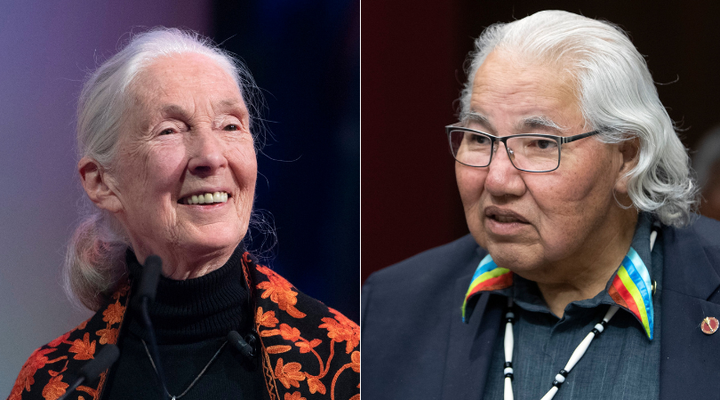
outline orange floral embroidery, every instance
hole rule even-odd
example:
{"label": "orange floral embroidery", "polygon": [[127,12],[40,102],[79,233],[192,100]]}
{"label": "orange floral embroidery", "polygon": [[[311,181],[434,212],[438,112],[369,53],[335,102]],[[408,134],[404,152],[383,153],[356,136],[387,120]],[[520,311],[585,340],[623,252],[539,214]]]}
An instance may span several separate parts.
{"label": "orange floral embroidery", "polygon": [[335,318],[322,317],[323,324],[319,325],[319,328],[326,328],[328,331],[328,337],[338,342],[346,341],[346,353],[349,354],[359,343],[359,326],[336,310],[329,308],[329,310],[335,314]]}
{"label": "orange floral embroidery", "polygon": [[351,356],[351,360],[352,362],[351,367],[355,372],[360,373],[360,352],[358,351],[354,351]]}
{"label": "orange floral embroidery", "polygon": [[[100,315],[107,324],[105,329],[96,330],[103,325],[96,327],[92,325],[99,323],[95,316],[83,322],[73,330],[51,341],[48,345],[35,351],[22,368],[10,394],[9,400],[21,400],[26,391],[46,400],[55,400],[67,392],[70,384],[63,382],[63,374],[68,368],[68,359],[80,360],[80,365],[95,356],[97,341],[95,335],[98,335],[101,343],[106,342],[117,341],[117,324],[121,323],[126,309],[123,305],[130,287],[126,285],[113,296],[115,302],[104,309]],[[88,392],[90,400],[97,397],[97,389],[87,386],[79,386],[78,390]],[[56,367],[48,365],[65,359],[65,366],[59,372]],[[105,372],[101,376],[99,385],[102,386],[105,378]],[[72,336],[77,336],[83,335],[81,339],[69,340]],[[53,354],[58,354],[54,359],[49,359]],[[78,397],[86,400],[87,395]],[[35,376],[42,372],[43,377]],[[70,361],[75,366],[79,365],[75,362]],[[115,329],[110,328],[115,325]],[[90,332],[85,332],[86,328]]]}
{"label": "orange floral embroidery", "polygon": [[264,330],[260,332],[259,333],[261,337],[268,337],[278,335],[280,334],[280,330],[278,329],[272,329],[268,330]]}
{"label": "orange floral embroidery", "polygon": [[[89,394],[93,399],[95,398],[97,394],[97,390],[91,387],[82,385],[77,388],[78,391],[83,391]],[[104,371],[102,374],[101,372],[101,378],[105,373]]]}
{"label": "orange floral embroidery", "polygon": [[112,295],[112,299],[117,300],[126,295],[130,288],[130,285],[126,284],[124,284]]}
{"label": "orange floral embroidery", "polygon": [[42,395],[45,400],[56,400],[63,395],[69,386],[70,385],[62,381],[63,375],[53,371],[49,371],[49,373],[52,377],[46,386],[42,389]]}
{"label": "orange floral embroidery", "polygon": [[323,342],[319,339],[312,339],[314,340],[308,342],[308,341],[304,340],[300,342],[295,343],[295,345],[301,350],[299,350],[301,354],[308,353],[314,348]]}
{"label": "orange floral embroidery", "polygon": [[111,325],[116,324],[121,322],[125,311],[125,307],[121,305],[118,300],[118,302],[108,305],[107,309],[103,313],[103,321]]}
{"label": "orange floral embroidery", "polygon": [[[266,376],[266,384],[273,400],[308,400],[303,395],[313,398],[325,396],[330,399],[336,399],[335,387],[340,376],[349,369],[359,373],[360,365],[360,352],[353,350],[359,347],[359,326],[335,310],[329,309],[332,317],[316,316],[322,320],[311,325],[326,329],[329,341],[324,340],[322,335],[311,329],[313,335],[307,339],[302,336],[308,332],[288,321],[283,321],[287,315],[296,318],[306,318],[300,293],[287,281],[265,266],[255,265],[256,271],[268,278],[255,283],[259,299],[266,300],[263,307],[257,307],[255,317],[256,328],[264,347],[263,370]],[[335,356],[336,351],[344,347],[347,353],[338,369],[331,367],[337,364]],[[317,374],[313,375],[315,363],[312,357],[316,358],[319,365]],[[300,388],[302,380],[307,382],[307,387],[297,391],[292,388]],[[310,365],[313,365],[311,373],[302,370]],[[360,395],[354,395],[351,400],[360,400]],[[279,310],[285,311],[287,314],[277,314]],[[286,365],[280,355],[288,359]],[[284,392],[279,387],[283,387],[288,390]],[[249,263],[246,253],[244,260]]]}
{"label": "orange floral embroidery", "polygon": [[301,396],[301,393],[296,391],[293,394],[285,393],[284,398],[284,400],[307,400],[306,398]]}
{"label": "orange floral embroidery", "polygon": [[299,381],[305,380],[305,373],[300,372],[301,364],[297,362],[291,362],[283,366],[283,359],[279,358],[277,362],[276,367],[274,372],[276,377],[286,389],[290,389],[291,386],[299,388]]}
{"label": "orange floral embroidery", "polygon": [[261,296],[264,299],[270,298],[270,300],[277,304],[280,309],[285,311],[290,315],[296,318],[303,318],[307,315],[298,310],[294,307],[297,303],[297,292],[292,290],[293,286],[286,280],[278,275],[273,271],[266,267],[257,265],[257,270],[267,276],[269,281],[259,283],[256,288],[265,290]]}
{"label": "orange floral embroidery", "polygon": [[270,346],[266,348],[267,353],[270,354],[277,354],[286,352],[290,350],[291,350],[291,346],[285,345],[273,345],[275,346]]}
{"label": "orange floral embroidery", "polygon": [[297,328],[291,327],[287,324],[281,324],[280,326],[280,330],[279,328],[280,333],[283,338],[283,339],[295,342],[300,338],[300,332]]}
{"label": "orange floral embroidery", "polygon": [[322,394],[326,394],[326,388],[324,384],[316,377],[306,373],[307,383],[311,394],[316,394],[314,393],[318,392]]}
{"label": "orange floral embroidery", "polygon": [[274,328],[279,321],[275,316],[275,311],[268,311],[263,313],[262,307],[258,307],[256,315],[256,323],[261,326],[269,328]]}
{"label": "orange floral embroidery", "polygon": [[72,332],[68,332],[48,343],[48,347],[57,347],[67,340]]}
{"label": "orange floral embroidery", "polygon": [[[331,387],[331,394],[334,399],[335,388],[337,381],[339,377],[346,369],[350,368],[354,371],[358,373],[360,372],[360,351],[356,351],[351,354],[351,362],[344,365],[336,372],[332,380]],[[359,400],[359,395],[357,395],[357,400]],[[351,397],[356,399],[356,396]],[[358,383],[358,389],[360,386]]]}
{"label": "orange floral embroidery", "polygon": [[104,345],[109,343],[116,344],[119,332],[119,328],[108,328],[106,329],[97,330],[96,335],[100,337],[99,342],[100,344]]}
{"label": "orange floral embroidery", "polygon": [[78,339],[75,340],[69,350],[69,352],[77,354],[73,358],[77,360],[88,360],[94,358],[95,351],[96,345],[96,341],[89,342],[89,333],[86,332],[82,340]]}
{"label": "orange floral embroidery", "polygon": [[35,383],[34,376],[38,369],[44,368],[46,364],[53,363],[67,358],[65,355],[53,360],[49,360],[47,354],[54,352],[56,348],[45,348],[43,349],[38,349],[33,352],[26,363],[24,364],[12,389],[8,400],[19,400],[24,389],[25,390],[30,391],[32,385]]}

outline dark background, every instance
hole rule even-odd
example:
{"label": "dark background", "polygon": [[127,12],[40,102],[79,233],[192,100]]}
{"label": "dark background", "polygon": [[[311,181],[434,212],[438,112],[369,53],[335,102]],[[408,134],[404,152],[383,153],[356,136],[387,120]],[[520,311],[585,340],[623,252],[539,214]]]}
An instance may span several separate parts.
{"label": "dark background", "polygon": [[484,28],[496,22],[508,22],[545,9],[561,9],[613,22],[628,32],[634,44],[646,58],[659,92],[660,98],[681,130],[681,140],[692,150],[704,133],[719,122],[720,60],[720,2],[700,1],[669,2],[641,0],[575,1],[546,1],[454,0],[417,3],[406,0],[396,1],[362,0],[362,17],[362,273],[363,281],[370,273],[427,249],[449,242],[468,232],[455,182],[453,160],[447,147],[443,126],[455,122],[456,101],[466,78],[463,67],[465,57]]}
{"label": "dark background", "polygon": [[344,313],[349,319],[359,320],[359,172],[360,161],[359,74],[359,0],[273,1],[242,1],[216,0],[213,11],[214,21],[211,36],[225,48],[239,55],[253,74],[259,87],[264,91],[267,107],[263,116],[269,132],[265,146],[258,158],[258,176],[255,207],[274,220],[277,237],[275,246],[269,249],[259,234],[248,247],[260,255],[275,270],[305,293]]}

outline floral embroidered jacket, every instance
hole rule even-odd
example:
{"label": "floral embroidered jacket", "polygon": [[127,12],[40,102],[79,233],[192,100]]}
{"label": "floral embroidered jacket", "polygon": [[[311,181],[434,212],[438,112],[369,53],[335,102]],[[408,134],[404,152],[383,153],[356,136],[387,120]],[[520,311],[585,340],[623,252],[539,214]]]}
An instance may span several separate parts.
{"label": "floral embroidered jacket", "polygon": [[[359,382],[360,362],[358,325],[335,310],[301,293],[291,284],[266,266],[256,265],[246,251],[242,261],[245,278],[255,300],[255,326],[260,338],[262,370],[270,400],[311,400],[316,399],[359,400]],[[76,328],[34,351],[22,368],[7,400],[57,400],[76,379],[76,372],[107,344],[116,344],[130,296],[130,282],[126,282],[112,295],[109,303]],[[74,400],[101,399],[109,369],[94,382],[81,386],[67,397]]]}

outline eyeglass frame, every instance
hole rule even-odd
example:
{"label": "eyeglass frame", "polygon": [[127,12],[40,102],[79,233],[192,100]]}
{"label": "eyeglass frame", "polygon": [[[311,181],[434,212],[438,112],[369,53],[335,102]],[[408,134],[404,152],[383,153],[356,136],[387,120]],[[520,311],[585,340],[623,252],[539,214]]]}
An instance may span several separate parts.
{"label": "eyeglass frame", "polygon": [[[451,153],[454,159],[461,164],[471,167],[478,168],[488,167],[492,161],[496,142],[501,142],[504,146],[509,159],[514,168],[523,172],[536,173],[545,173],[554,171],[559,168],[561,160],[561,150],[563,144],[572,142],[581,139],[599,134],[606,130],[600,129],[571,136],[562,136],[538,133],[530,133],[511,135],[502,137],[498,137],[482,131],[464,127],[460,127],[456,125],[447,125],[445,128]],[[536,171],[528,170],[517,167],[513,161],[507,145],[507,140],[518,137],[541,137],[556,141],[558,145],[558,162],[555,168],[548,170]],[[478,166],[467,164],[457,159],[456,154],[454,154],[451,136],[451,132],[456,130],[479,134],[490,138],[491,142],[491,150],[489,160],[486,165]]]}

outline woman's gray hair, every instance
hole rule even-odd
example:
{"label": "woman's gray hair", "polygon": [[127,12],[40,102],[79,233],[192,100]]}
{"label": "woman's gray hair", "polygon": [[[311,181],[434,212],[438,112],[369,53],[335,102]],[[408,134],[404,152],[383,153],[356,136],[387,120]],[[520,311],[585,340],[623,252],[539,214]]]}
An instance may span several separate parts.
{"label": "woman's gray hair", "polygon": [[681,227],[690,223],[697,205],[697,186],[692,178],[687,151],[677,136],[673,123],[661,102],[645,61],[623,30],[612,24],[563,11],[542,11],[522,19],[505,24],[496,24],[487,28],[475,42],[475,50],[469,55],[467,72],[468,78],[460,98],[461,118],[469,113],[473,82],[477,71],[489,54],[495,50],[518,56],[524,61],[546,65],[557,66],[560,72],[568,73],[577,89],[581,111],[590,129],[601,129],[605,132],[598,139],[608,143],[637,139],[639,143],[638,165],[629,172],[628,190],[633,206],[639,210],[654,213],[663,224]]}
{"label": "woman's gray hair", "polygon": [[[132,36],[126,46],[90,75],[81,92],[78,105],[77,144],[79,158],[86,157],[94,159],[104,168],[111,168],[116,154],[121,122],[130,99],[128,95],[129,87],[141,71],[159,57],[185,53],[201,54],[208,57],[235,79],[250,113],[250,128],[255,138],[256,148],[262,144],[262,124],[259,118],[260,108],[264,106],[262,96],[246,66],[232,55],[216,46],[211,40],[191,31],[160,27]],[[116,287],[126,273],[125,252],[130,246],[130,242],[114,217],[108,213],[91,206],[79,224],[68,246],[64,269],[64,281],[67,292],[90,310],[97,310]]]}

